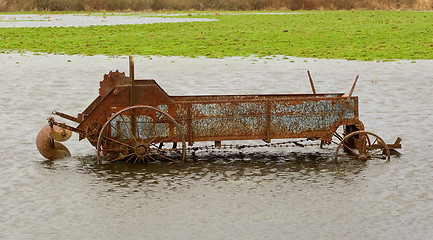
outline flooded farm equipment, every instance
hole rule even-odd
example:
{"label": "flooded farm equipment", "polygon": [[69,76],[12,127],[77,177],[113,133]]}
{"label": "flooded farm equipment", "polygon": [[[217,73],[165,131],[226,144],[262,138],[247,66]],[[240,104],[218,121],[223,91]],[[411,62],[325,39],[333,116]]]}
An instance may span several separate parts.
{"label": "flooded farm equipment", "polygon": [[[390,149],[401,148],[399,137],[394,144],[386,144],[383,139],[374,133],[365,131],[363,123],[359,120],[358,97],[352,96],[358,77],[357,77],[348,95],[341,93],[317,94],[309,72],[312,94],[230,95],[170,96],[152,79],[142,80],[134,80],[134,62],[130,56],[130,77],[118,71],[104,75],[104,79],[100,82],[99,95],[85,110],[75,117],[53,110],[53,114],[77,123],[76,127],[55,121],[53,117],[48,118],[49,125],[43,128],[37,136],[37,147],[41,154],[48,159],[56,159],[70,155],[68,149],[57,141],[68,140],[72,132],[79,133],[79,140],[87,139],[97,149],[97,159],[99,163],[120,161],[133,162],[150,162],[164,160],[176,162],[182,162],[186,159],[187,145],[192,146],[195,142],[208,141],[214,142],[216,147],[221,146],[221,141],[242,140],[263,140],[268,143],[276,139],[301,139],[319,140],[323,143],[331,143],[333,137],[340,141],[337,146],[335,156],[336,160],[349,154],[363,160],[375,157],[390,159]],[[336,133],[341,125],[343,129],[343,135]]]}

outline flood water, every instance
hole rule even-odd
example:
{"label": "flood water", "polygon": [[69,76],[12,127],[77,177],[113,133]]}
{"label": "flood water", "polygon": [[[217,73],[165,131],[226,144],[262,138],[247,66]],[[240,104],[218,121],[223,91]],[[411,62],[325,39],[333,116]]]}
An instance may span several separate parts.
{"label": "flood water", "polygon": [[32,27],[79,27],[79,26],[112,25],[147,24],[161,23],[178,22],[188,22],[211,21],[216,21],[212,19],[198,18],[189,18],[175,17],[166,18],[166,15],[161,15],[160,17],[156,17],[149,14],[140,16],[131,14],[53,14],[44,14],[40,15],[36,14],[10,14],[4,15],[0,14],[0,28]]}
{"label": "flood water", "polygon": [[1,109],[0,148],[0,239],[270,239],[430,239],[433,232],[433,163],[432,155],[433,61],[361,62],[339,60],[230,58],[216,59],[169,57],[135,57],[135,74],[138,79],[153,78],[171,95],[220,94],[311,93],[306,71],[310,69],[318,92],[348,92],[356,75],[361,75],[353,95],[359,96],[360,118],[368,131],[374,132],[391,144],[398,136],[403,137],[401,155],[392,157],[390,162],[377,160],[364,163],[353,161],[337,165],[330,161],[334,153],[335,145],[322,149],[317,146],[282,148],[249,148],[241,150],[199,151],[194,162],[189,151],[186,164],[123,164],[95,165],[96,152],[87,141],[79,142],[76,133],[66,144],[73,156],[55,161],[46,161],[36,149],[35,138],[53,109],[74,115],[84,110],[98,95],[99,81],[111,70],[128,71],[128,57],[35,55],[31,54],[0,54],[1,77],[0,100]]}

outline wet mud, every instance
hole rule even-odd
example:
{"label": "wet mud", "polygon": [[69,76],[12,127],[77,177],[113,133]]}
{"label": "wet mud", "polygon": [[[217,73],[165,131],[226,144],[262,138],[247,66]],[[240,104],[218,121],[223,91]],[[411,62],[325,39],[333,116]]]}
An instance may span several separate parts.
{"label": "wet mud", "polygon": [[398,136],[403,137],[401,155],[393,156],[390,162],[377,160],[368,162],[348,161],[338,164],[331,161],[336,146],[331,145],[321,149],[318,145],[284,148],[252,148],[197,151],[195,156],[189,151],[186,163],[182,165],[165,163],[151,164],[125,164],[97,165],[95,148],[85,141],[79,142],[76,133],[65,144],[73,155],[57,161],[46,161],[36,149],[35,138],[41,128],[45,126],[52,110],[73,114],[83,111],[98,95],[99,81],[111,70],[128,71],[128,57],[35,55],[31,54],[0,54],[1,77],[0,100],[1,111],[0,146],[0,203],[0,239],[77,239],[81,238],[96,239],[138,238],[143,239],[353,239],[428,239],[433,232],[433,176],[432,123],[433,61],[364,62],[290,58],[246,59],[238,58],[216,59],[169,57],[135,57],[135,75],[137,79],[153,78],[171,95],[297,93],[311,93],[306,71],[310,69],[317,92],[349,92],[356,75],[360,76],[354,94],[359,97],[360,118],[367,130],[376,133],[391,144]]}

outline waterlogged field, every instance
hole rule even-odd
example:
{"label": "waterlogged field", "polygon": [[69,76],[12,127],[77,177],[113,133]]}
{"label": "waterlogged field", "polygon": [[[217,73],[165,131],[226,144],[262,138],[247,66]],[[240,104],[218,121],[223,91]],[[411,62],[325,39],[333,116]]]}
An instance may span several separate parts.
{"label": "waterlogged field", "polygon": [[[19,51],[26,51],[61,54],[100,55],[146,55],[183,56],[194,57],[201,56],[214,57],[245,56],[272,56],[276,55],[321,58],[369,60],[422,59],[433,59],[433,12],[373,11],[318,11],[314,12],[296,12],[296,14],[241,14],[232,12],[222,13],[190,14],[182,17],[215,19],[219,21],[205,22],[170,23],[106,26],[27,28],[0,28],[0,50],[4,52]],[[147,16],[144,14],[135,14],[135,16]]]}

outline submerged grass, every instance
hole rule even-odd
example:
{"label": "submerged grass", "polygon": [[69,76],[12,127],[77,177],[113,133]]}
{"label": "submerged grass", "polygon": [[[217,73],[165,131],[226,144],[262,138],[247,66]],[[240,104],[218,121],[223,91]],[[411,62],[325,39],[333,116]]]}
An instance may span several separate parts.
{"label": "submerged grass", "polygon": [[376,11],[321,11],[319,12],[296,12],[300,14],[271,15],[253,14],[249,15],[223,14],[208,14],[204,16],[191,16],[219,19],[214,22],[168,23],[132,25],[76,27],[28,28],[0,28],[0,51],[6,52],[15,51],[26,51],[61,54],[101,55],[126,55],[130,53],[136,55],[186,56],[190,57],[205,56],[209,57],[254,56],[260,57],[278,55],[302,57],[360,60],[428,59],[433,59],[433,12]]}

